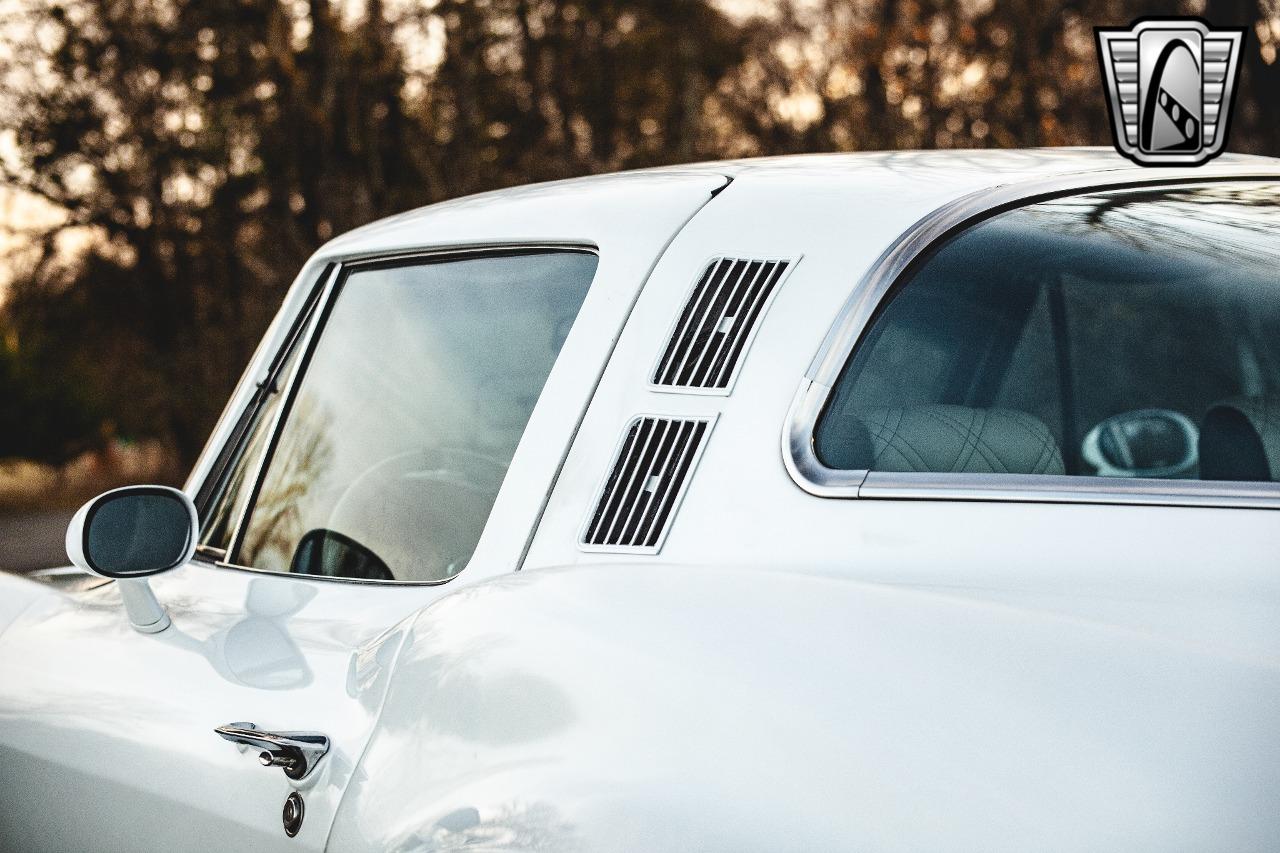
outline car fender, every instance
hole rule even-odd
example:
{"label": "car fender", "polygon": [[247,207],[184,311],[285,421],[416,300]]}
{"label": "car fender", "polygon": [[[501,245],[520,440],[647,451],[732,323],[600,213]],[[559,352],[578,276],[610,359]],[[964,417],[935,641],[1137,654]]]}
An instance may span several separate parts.
{"label": "car fender", "polygon": [[336,819],[330,850],[551,850],[1084,849],[1264,849],[1279,832],[1280,746],[1272,726],[1280,690],[1276,637],[1197,639],[1176,618],[1150,623],[1140,602],[1098,602],[1083,594],[898,586],[799,571],[617,564],[531,570],[457,591],[419,614],[392,680],[381,718]]}

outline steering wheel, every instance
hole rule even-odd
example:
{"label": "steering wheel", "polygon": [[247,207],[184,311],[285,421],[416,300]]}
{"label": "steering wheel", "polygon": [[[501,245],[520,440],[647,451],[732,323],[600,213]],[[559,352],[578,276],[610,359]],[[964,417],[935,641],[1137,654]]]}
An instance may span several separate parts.
{"label": "steering wheel", "polygon": [[1081,448],[1081,455],[1084,461],[1095,468],[1098,476],[1156,478],[1177,478],[1191,475],[1198,464],[1198,429],[1191,419],[1179,412],[1167,409],[1151,408],[1117,414],[1098,423],[1084,437]]}
{"label": "steering wheel", "polygon": [[352,539],[371,551],[389,567],[397,580],[430,581],[445,580],[457,574],[470,558],[507,471],[507,464],[495,457],[458,447],[434,447],[402,452],[386,458],[362,472],[344,491],[332,509],[325,527]]}

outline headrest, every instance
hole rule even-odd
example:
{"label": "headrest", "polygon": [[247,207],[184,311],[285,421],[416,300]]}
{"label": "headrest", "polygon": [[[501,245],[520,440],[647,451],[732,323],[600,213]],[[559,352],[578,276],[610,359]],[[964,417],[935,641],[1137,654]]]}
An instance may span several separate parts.
{"label": "headrest", "polygon": [[1230,398],[1213,405],[1206,414],[1200,430],[1199,445],[1200,478],[1206,480],[1275,481],[1280,473],[1280,397],[1272,395]]}
{"label": "headrest", "polygon": [[981,409],[941,404],[927,404],[909,407],[872,409],[857,413],[858,427],[850,435],[830,435],[823,448],[827,465],[848,470],[863,469],[900,472],[1054,474],[1065,473],[1060,451],[1046,424],[1028,413],[1006,409]]}

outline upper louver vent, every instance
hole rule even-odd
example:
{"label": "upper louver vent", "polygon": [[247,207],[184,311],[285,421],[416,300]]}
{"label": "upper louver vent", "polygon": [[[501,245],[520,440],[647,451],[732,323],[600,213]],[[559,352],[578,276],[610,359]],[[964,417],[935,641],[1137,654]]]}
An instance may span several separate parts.
{"label": "upper louver vent", "polygon": [[772,295],[791,262],[787,260],[755,260],[721,257],[710,262],[687,299],[667,346],[654,371],[652,381],[655,386],[724,391],[732,387],[742,357]]}
{"label": "upper louver vent", "polygon": [[701,453],[712,422],[706,418],[679,418],[641,416],[631,422],[581,538],[582,547],[591,550],[657,552],[665,539],[676,507],[683,496],[689,476]]}

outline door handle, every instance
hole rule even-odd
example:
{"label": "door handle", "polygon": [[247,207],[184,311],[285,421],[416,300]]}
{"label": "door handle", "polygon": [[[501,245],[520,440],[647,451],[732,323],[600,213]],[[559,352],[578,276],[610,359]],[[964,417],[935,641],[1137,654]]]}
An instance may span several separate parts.
{"label": "door handle", "polygon": [[309,774],[328,751],[330,743],[326,735],[313,732],[273,732],[260,729],[252,723],[234,722],[215,728],[214,732],[224,739],[241,746],[258,750],[260,763],[267,767],[281,767],[288,778],[300,781]]}

